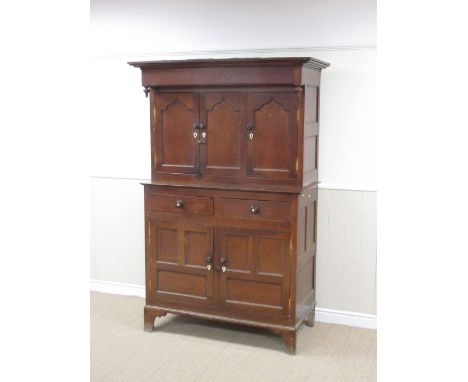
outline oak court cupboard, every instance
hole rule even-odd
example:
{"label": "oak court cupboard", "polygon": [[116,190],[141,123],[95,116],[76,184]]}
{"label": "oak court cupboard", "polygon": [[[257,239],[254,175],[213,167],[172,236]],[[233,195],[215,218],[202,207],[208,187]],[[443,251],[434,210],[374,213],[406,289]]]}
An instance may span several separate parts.
{"label": "oak court cupboard", "polygon": [[224,59],[134,62],[128,63],[141,69],[143,90],[150,100],[151,162],[151,182],[144,183],[146,256],[146,304],[144,308],[144,327],[146,331],[153,331],[155,318],[171,313],[182,314],[269,329],[281,335],[286,351],[295,353],[296,333],[301,323],[313,326],[315,309],[315,274],[319,116],[320,74],[329,64],[314,58],[287,58]]}

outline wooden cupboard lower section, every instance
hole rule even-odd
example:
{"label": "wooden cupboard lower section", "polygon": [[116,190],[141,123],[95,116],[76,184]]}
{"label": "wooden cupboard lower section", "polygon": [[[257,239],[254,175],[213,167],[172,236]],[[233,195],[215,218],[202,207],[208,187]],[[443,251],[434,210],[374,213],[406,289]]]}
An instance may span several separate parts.
{"label": "wooden cupboard lower section", "polygon": [[[295,346],[295,332],[302,322],[312,324],[315,301],[315,246],[316,192],[312,191],[308,194],[261,194],[224,191],[177,189],[172,196],[167,186],[159,195],[157,186],[145,186],[146,233],[146,286],[145,329],[152,330],[155,317],[169,312],[195,315],[212,319],[266,328],[281,334],[288,351],[293,351]],[[173,213],[171,203],[179,203],[182,197],[188,200],[189,212],[179,207]],[[248,206],[257,203],[268,210],[261,215],[256,212],[249,215]],[[227,199],[231,209],[236,205],[242,212],[227,214],[224,208]],[[195,214],[192,206],[211,205],[210,209],[203,209],[200,215]],[[207,211],[212,211],[210,216],[205,215]]]}

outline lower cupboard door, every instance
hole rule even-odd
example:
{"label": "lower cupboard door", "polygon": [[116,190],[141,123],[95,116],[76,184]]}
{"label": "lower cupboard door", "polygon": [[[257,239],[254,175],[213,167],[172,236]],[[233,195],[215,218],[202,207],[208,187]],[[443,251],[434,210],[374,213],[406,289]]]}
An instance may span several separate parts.
{"label": "lower cupboard door", "polygon": [[180,305],[210,306],[213,302],[213,271],[212,267],[213,245],[213,228],[208,226],[149,220],[149,229],[147,261],[149,262],[149,270],[147,277],[148,304],[173,303]]}
{"label": "lower cupboard door", "polygon": [[236,311],[242,311],[246,313],[289,316],[289,282],[290,278],[289,233],[235,228],[222,228],[219,235],[218,248],[219,261],[224,267],[219,274],[219,280],[220,304],[226,309]]}

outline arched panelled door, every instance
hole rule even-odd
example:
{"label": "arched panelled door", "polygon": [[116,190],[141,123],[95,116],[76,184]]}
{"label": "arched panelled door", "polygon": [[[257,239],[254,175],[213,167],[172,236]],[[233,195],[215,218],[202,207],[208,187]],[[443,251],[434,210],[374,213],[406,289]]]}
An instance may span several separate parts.
{"label": "arched panelled door", "polygon": [[200,146],[200,155],[201,173],[209,175],[234,176],[239,176],[245,173],[242,158],[244,157],[242,141],[243,141],[242,127],[245,123],[244,109],[243,105],[244,93],[235,92],[227,93],[218,93],[210,92],[200,94],[200,119],[206,131],[206,140]]}
{"label": "arched panelled door", "polygon": [[251,176],[271,178],[294,178],[296,174],[296,165],[298,113],[298,95],[293,92],[262,93],[249,93],[247,103],[248,127],[248,144],[247,175]]}
{"label": "arched panelled door", "polygon": [[199,147],[198,140],[193,135],[193,126],[199,122],[199,93],[160,93],[154,92],[154,106],[152,109],[154,112],[152,127],[152,135],[155,142],[153,145],[152,159],[155,164],[156,171],[172,173],[178,173],[193,174],[198,173],[199,163]]}

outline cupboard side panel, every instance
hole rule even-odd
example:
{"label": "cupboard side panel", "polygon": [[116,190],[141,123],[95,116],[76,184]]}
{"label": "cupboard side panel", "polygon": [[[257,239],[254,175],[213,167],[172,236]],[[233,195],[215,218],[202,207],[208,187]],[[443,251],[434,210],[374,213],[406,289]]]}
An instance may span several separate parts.
{"label": "cupboard side panel", "polygon": [[318,118],[319,102],[319,87],[315,85],[304,85],[304,129],[303,152],[303,187],[318,182],[318,155],[319,133],[319,122]]}
{"label": "cupboard side panel", "polygon": [[297,248],[296,285],[296,320],[301,320],[314,308],[316,300],[316,257],[317,225],[317,187],[310,187],[298,195],[297,222],[297,239],[296,244]]}

